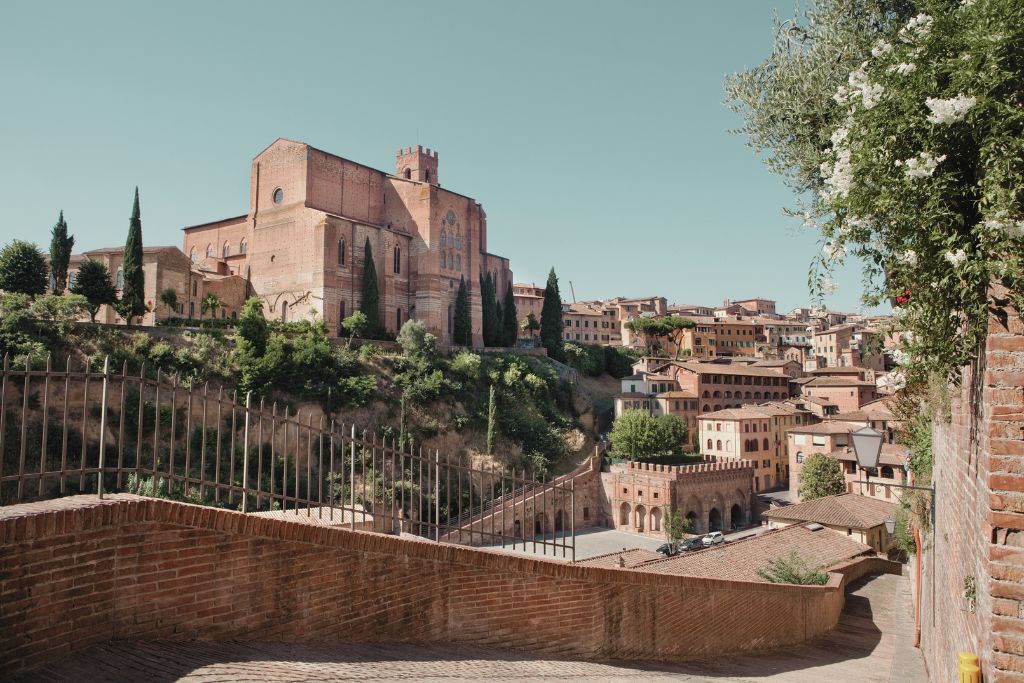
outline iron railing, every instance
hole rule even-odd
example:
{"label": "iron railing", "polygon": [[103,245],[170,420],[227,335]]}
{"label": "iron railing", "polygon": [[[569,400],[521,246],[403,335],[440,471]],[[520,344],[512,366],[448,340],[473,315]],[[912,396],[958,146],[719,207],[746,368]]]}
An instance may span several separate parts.
{"label": "iron railing", "polygon": [[68,495],[122,491],[171,497],[258,514],[299,515],[324,523],[387,533],[411,533],[431,540],[527,549],[575,559],[575,500],[572,476],[543,482],[513,468],[474,466],[459,456],[416,448],[382,432],[364,430],[312,410],[303,417],[287,405],[261,401],[221,388],[183,386],[179,379],[143,365],[134,375],[125,362],[119,372],[111,372],[107,358],[98,372],[87,364],[75,370],[69,357],[63,370],[54,370],[48,358],[45,369],[11,368],[9,357],[4,357],[0,379],[0,506]]}

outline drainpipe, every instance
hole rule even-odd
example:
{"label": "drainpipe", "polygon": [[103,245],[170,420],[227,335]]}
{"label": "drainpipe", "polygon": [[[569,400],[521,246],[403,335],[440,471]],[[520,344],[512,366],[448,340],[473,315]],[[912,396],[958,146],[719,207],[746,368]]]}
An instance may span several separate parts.
{"label": "drainpipe", "polygon": [[914,533],[916,552],[915,572],[916,576],[915,587],[915,633],[914,648],[920,648],[921,632],[921,622],[920,618],[921,606],[921,540],[919,531],[915,526]]}

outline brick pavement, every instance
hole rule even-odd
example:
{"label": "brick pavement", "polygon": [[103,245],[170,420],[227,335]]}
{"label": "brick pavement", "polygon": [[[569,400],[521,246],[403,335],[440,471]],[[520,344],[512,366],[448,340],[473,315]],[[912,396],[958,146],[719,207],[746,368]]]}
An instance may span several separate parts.
{"label": "brick pavement", "polygon": [[90,648],[14,680],[21,682],[79,680],[117,683],[136,680],[200,683],[249,680],[270,683],[321,680],[363,680],[386,681],[445,679],[451,681],[491,680],[544,681],[567,678],[609,681],[681,680],[695,683],[761,681],[796,683],[856,681],[866,683],[923,683],[927,680],[920,655],[912,646],[913,628],[909,583],[905,577],[884,575],[858,583],[849,597],[840,625],[833,633],[803,646],[779,652],[680,663],[586,662],[467,645],[425,646],[410,644],[300,644],[220,642],[113,642]]}

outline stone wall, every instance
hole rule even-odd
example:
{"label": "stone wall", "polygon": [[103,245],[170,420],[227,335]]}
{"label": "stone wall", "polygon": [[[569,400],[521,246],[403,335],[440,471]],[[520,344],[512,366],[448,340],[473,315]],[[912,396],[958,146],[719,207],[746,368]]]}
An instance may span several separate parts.
{"label": "stone wall", "polygon": [[680,659],[790,646],[818,635],[835,626],[843,605],[842,578],[834,574],[826,586],[798,586],[673,576],[580,566],[397,537],[316,526],[167,501],[119,495],[100,501],[89,495],[0,509],[0,670],[10,675],[70,652],[112,639],[335,641],[461,642],[588,658]]}
{"label": "stone wall", "polygon": [[[972,651],[980,656],[985,681],[1024,681],[1024,437],[1024,326],[1015,310],[1006,310],[1006,318],[993,317],[978,363],[965,369],[961,388],[953,390],[950,424],[937,423],[933,431],[934,477],[937,487],[936,534],[926,540],[926,553],[922,563],[921,606],[922,645],[933,681],[955,680],[957,651]],[[976,600],[965,598],[965,587],[973,582]]]}

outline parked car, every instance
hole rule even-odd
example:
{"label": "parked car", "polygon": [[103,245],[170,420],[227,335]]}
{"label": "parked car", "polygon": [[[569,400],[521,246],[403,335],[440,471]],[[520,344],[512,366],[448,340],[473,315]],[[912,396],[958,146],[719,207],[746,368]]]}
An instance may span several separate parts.
{"label": "parked car", "polygon": [[705,535],[702,539],[702,543],[704,547],[709,547],[716,544],[720,544],[725,542],[725,538],[721,531],[713,531]]}
{"label": "parked car", "polygon": [[702,549],[704,545],[702,537],[694,537],[680,543],[679,550],[684,552],[689,551]]}
{"label": "parked car", "polygon": [[678,553],[678,549],[669,543],[664,543],[656,549],[656,552],[668,556],[672,556]]}

